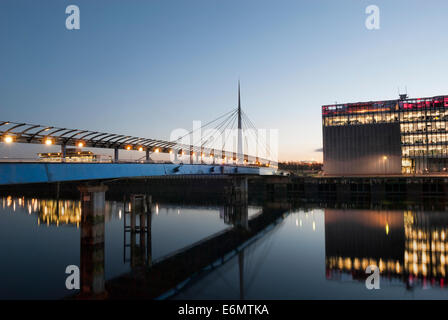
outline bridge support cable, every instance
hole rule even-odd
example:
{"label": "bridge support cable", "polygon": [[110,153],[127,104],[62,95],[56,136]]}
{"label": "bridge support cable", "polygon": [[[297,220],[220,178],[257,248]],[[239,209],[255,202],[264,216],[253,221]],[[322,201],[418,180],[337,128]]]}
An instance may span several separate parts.
{"label": "bridge support cable", "polygon": [[[235,115],[237,111],[235,109],[229,116],[216,127],[214,128],[214,132],[218,132],[221,136],[222,134],[228,126],[229,124],[235,116]],[[206,138],[204,142],[201,142],[201,148],[203,148],[207,146],[209,142],[214,142],[213,139],[214,141],[213,131],[209,137],[205,136],[207,139]],[[201,137],[201,141],[202,141],[204,137]]]}
{"label": "bridge support cable", "polygon": [[229,138],[232,134],[232,132],[231,132],[234,128],[235,123],[237,119],[236,117],[235,117],[232,122],[232,123],[225,133],[224,134],[224,141],[222,146],[222,150],[225,151],[225,147],[227,142]]}
{"label": "bridge support cable", "polygon": [[247,132],[251,133],[253,138],[255,139],[255,144],[257,147],[262,149],[262,150],[265,154],[265,158],[267,158],[268,159],[271,154],[271,150],[268,143],[266,139],[263,139],[263,141],[260,141],[260,137],[258,134],[257,129],[246,114],[243,111],[243,121],[247,129]]}
{"label": "bridge support cable", "polygon": [[208,122],[200,127],[201,128],[194,129],[189,132],[183,136],[179,137],[178,139],[174,140],[174,142],[178,142],[182,140],[184,138],[191,135],[197,131],[205,128],[223,118],[232,114],[237,110],[235,109],[232,110],[222,115],[215,119]]}

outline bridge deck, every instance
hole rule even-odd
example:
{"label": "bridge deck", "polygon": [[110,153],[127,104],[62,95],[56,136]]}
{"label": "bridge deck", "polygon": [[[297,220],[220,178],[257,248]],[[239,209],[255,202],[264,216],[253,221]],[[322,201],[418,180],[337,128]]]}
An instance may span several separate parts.
{"label": "bridge deck", "polygon": [[165,176],[184,175],[230,175],[228,174],[255,175],[272,174],[273,169],[267,168],[242,166],[220,165],[192,164],[150,163],[56,163],[36,162],[34,163],[0,163],[0,185],[7,185],[37,183],[47,183],[73,181],[98,180],[107,179],[141,177]]}

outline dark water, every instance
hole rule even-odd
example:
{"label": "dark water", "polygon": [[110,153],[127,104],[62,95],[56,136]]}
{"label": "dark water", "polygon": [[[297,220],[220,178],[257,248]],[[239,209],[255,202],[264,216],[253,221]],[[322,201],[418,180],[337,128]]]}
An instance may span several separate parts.
{"label": "dark water", "polygon": [[[443,211],[424,211],[413,209],[390,210],[336,209],[302,209],[287,210],[280,222],[221,266],[192,279],[188,285],[175,295],[175,299],[392,299],[448,299],[447,251],[448,215]],[[6,196],[0,199],[0,299],[57,299],[72,294],[65,286],[67,265],[80,265],[81,230],[80,223],[82,214],[80,201],[61,200],[57,211],[57,201]],[[153,202],[151,218],[151,248],[153,261],[161,261],[165,256],[232,226],[226,218],[223,206],[190,206]],[[104,277],[106,281],[131,270],[130,261],[130,248],[124,245],[130,240],[124,236],[124,206],[122,202],[106,202],[104,261]],[[380,290],[366,290],[364,269],[369,265],[378,265],[381,272]],[[257,214],[262,207],[249,207],[249,219]]]}
{"label": "dark water", "polygon": [[[237,256],[222,267],[208,274],[177,295],[177,299],[369,299],[448,299],[447,278],[445,260],[448,216],[446,212],[432,212],[316,209],[308,212],[298,211],[292,212],[281,224],[243,252],[243,257]],[[380,290],[367,290],[365,284],[366,275],[364,271],[369,264],[381,267]]]}

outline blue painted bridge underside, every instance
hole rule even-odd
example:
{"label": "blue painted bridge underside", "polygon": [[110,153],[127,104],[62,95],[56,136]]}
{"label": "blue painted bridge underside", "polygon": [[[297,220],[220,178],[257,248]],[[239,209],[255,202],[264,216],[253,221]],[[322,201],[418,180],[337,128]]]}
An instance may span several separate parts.
{"label": "blue painted bridge underside", "polygon": [[138,163],[0,163],[0,185],[26,184],[29,183],[45,183],[71,181],[92,180],[122,178],[163,176],[174,175],[208,175],[243,174],[251,175],[270,174],[267,172],[262,172],[264,168],[193,164],[182,164]]}

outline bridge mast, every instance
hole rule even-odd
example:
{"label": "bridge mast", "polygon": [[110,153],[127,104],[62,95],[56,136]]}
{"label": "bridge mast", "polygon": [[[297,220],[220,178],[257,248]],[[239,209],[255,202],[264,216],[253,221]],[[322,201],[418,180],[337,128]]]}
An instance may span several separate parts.
{"label": "bridge mast", "polygon": [[242,125],[241,108],[240,89],[240,81],[238,81],[238,146],[237,150],[238,154],[238,163],[243,163],[242,154],[243,154],[242,129]]}

